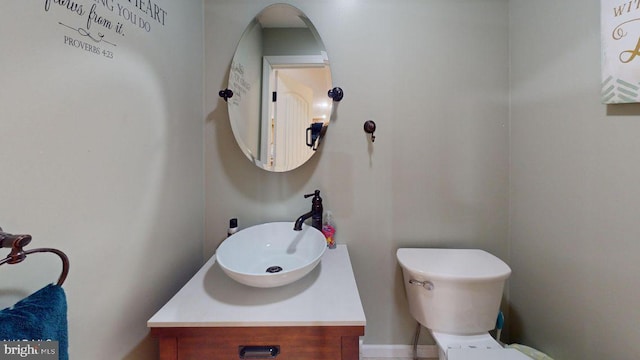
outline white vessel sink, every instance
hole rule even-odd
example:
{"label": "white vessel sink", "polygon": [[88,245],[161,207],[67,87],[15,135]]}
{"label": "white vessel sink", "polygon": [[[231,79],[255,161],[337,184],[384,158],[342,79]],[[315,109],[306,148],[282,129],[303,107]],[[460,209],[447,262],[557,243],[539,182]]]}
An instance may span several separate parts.
{"label": "white vessel sink", "polygon": [[293,231],[294,222],[274,222],[253,226],[242,230],[227,238],[218,248],[216,252],[216,259],[218,264],[229,277],[245,285],[264,288],[281,286],[294,282],[315,269],[326,249],[326,240],[322,232],[304,224],[301,231]]}

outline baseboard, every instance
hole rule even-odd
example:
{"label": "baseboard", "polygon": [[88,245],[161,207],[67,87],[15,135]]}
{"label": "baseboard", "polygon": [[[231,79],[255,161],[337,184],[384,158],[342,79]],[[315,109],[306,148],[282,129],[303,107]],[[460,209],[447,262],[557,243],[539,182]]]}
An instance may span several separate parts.
{"label": "baseboard", "polygon": [[[413,360],[413,345],[385,345],[365,344],[361,344],[360,349],[360,359],[365,359],[369,358],[382,359]],[[418,356],[419,358],[434,359],[438,359],[438,349],[436,345],[418,345],[417,350]]]}

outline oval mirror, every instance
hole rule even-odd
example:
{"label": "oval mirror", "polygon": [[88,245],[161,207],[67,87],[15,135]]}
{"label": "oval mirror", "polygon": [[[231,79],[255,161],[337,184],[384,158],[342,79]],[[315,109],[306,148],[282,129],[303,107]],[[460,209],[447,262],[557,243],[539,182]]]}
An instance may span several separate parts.
{"label": "oval mirror", "polygon": [[330,120],[333,100],[327,95],[332,83],[328,57],[324,46],[314,26],[300,10],[288,4],[274,4],[261,11],[248,26],[241,38],[233,58],[230,70],[228,88],[234,95],[227,99],[231,127],[236,140],[242,151],[255,165],[266,170],[280,172],[292,170],[305,163],[317,151]]}

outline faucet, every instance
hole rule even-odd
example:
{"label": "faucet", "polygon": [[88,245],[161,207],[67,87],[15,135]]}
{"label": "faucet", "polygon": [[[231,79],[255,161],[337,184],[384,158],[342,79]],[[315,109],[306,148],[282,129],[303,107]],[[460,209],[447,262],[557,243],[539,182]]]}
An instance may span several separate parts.
{"label": "faucet", "polygon": [[302,230],[302,225],[304,221],[310,217],[312,218],[312,226],[317,229],[321,231],[322,229],[322,218],[323,210],[322,199],[320,196],[320,190],[316,190],[313,194],[304,195],[304,199],[313,196],[312,203],[311,211],[300,216],[295,222],[294,229],[292,230],[298,231]]}

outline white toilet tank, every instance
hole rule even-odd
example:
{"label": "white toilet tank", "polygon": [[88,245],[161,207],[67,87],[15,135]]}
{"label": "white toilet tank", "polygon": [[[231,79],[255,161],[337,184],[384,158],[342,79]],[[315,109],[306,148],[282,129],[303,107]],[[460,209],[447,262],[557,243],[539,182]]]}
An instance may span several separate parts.
{"label": "white toilet tank", "polygon": [[410,310],[413,317],[424,326],[433,331],[461,335],[468,335],[485,333],[495,327],[505,283],[511,272],[509,266],[493,255],[482,250],[474,249],[399,248],[396,255],[403,271],[404,282]]}

